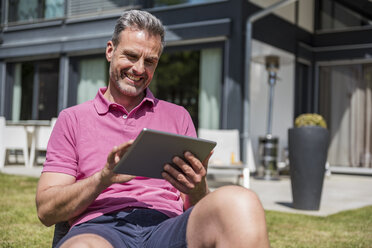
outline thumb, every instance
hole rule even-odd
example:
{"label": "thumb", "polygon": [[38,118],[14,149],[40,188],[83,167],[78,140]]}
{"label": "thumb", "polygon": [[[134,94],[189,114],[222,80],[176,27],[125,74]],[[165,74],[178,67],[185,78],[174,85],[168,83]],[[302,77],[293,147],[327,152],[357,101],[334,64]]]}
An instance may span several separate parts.
{"label": "thumb", "polygon": [[209,154],[203,161],[202,163],[205,168],[209,167],[208,166],[208,163],[211,156],[213,155],[214,151],[213,149]]}

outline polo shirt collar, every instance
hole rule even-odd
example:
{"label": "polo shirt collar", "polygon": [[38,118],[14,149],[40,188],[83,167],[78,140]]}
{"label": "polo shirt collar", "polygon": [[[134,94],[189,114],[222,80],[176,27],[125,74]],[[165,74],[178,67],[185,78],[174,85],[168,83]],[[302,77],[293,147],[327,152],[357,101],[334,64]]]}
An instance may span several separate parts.
{"label": "polo shirt collar", "polygon": [[[104,96],[105,91],[106,93],[107,87],[105,87],[99,89],[97,94],[93,101],[95,107],[98,114],[103,115],[101,114],[106,114],[110,109],[111,106],[118,105],[118,104],[108,101]],[[152,106],[155,104],[155,98],[152,93],[147,87],[146,89],[146,94],[144,98],[138,106],[139,107],[146,102],[150,102]]]}

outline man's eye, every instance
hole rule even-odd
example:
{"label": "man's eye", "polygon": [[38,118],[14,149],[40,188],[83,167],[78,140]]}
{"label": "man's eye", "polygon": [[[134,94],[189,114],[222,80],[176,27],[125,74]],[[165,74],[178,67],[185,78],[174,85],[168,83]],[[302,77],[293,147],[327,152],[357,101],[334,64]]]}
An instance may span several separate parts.
{"label": "man's eye", "polygon": [[145,60],[145,62],[146,64],[151,65],[155,64],[155,61],[151,60]]}
{"label": "man's eye", "polygon": [[126,55],[128,59],[132,60],[136,60],[138,58],[134,55],[128,54]]}

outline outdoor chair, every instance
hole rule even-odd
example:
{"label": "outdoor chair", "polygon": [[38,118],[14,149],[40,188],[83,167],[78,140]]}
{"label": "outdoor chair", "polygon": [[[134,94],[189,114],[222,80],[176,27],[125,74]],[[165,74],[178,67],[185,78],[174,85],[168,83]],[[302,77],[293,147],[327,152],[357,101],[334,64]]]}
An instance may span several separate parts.
{"label": "outdoor chair", "polygon": [[8,150],[12,149],[17,150],[22,150],[23,152],[24,165],[29,168],[29,158],[28,145],[27,132],[24,126],[10,125],[6,125],[6,121],[4,117],[0,115],[0,168],[3,168],[8,159],[8,154],[9,156]]}
{"label": "outdoor chair", "polygon": [[[35,143],[33,149],[31,149],[30,156],[30,160],[32,164],[34,163],[38,164],[38,159],[40,151],[41,152],[46,152],[48,142],[53,129],[56,122],[57,118],[52,118],[49,126],[39,126],[35,131]],[[41,164],[43,163],[42,161]]]}
{"label": "outdoor chair", "polygon": [[62,222],[55,224],[54,234],[52,244],[52,248],[56,247],[57,243],[66,235],[70,228],[70,226],[68,222],[66,221],[67,222]]}
{"label": "outdoor chair", "polygon": [[198,131],[199,138],[207,139],[209,140],[216,141],[217,143],[212,156],[209,161],[208,170],[208,176],[226,175],[230,175],[237,176],[237,183],[239,184],[241,176],[243,178],[243,187],[249,188],[250,167],[254,167],[253,153],[250,145],[248,148],[248,158],[249,156],[248,164],[243,164],[240,160],[240,141],[239,130],[235,129],[224,130],[220,129],[206,129],[200,128]]}

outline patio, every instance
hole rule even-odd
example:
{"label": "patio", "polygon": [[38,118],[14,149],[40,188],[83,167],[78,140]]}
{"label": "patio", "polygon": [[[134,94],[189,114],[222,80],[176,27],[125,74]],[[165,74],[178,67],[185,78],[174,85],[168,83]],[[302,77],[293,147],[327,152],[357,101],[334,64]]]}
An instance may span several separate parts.
{"label": "patio", "polygon": [[[330,176],[326,176],[324,180],[321,202],[319,211],[310,211],[300,210],[292,208],[292,203],[291,182],[289,176],[281,176],[279,181],[274,181],[258,180],[252,177],[250,181],[250,187],[260,198],[265,210],[272,210],[291,213],[296,213],[320,216],[325,216],[336,213],[341,211],[354,209],[370,205],[372,205],[372,196],[371,192],[372,186],[372,176],[362,176],[338,174],[333,174]],[[226,179],[218,181],[210,181],[209,184],[212,189],[228,184],[230,180]]]}

